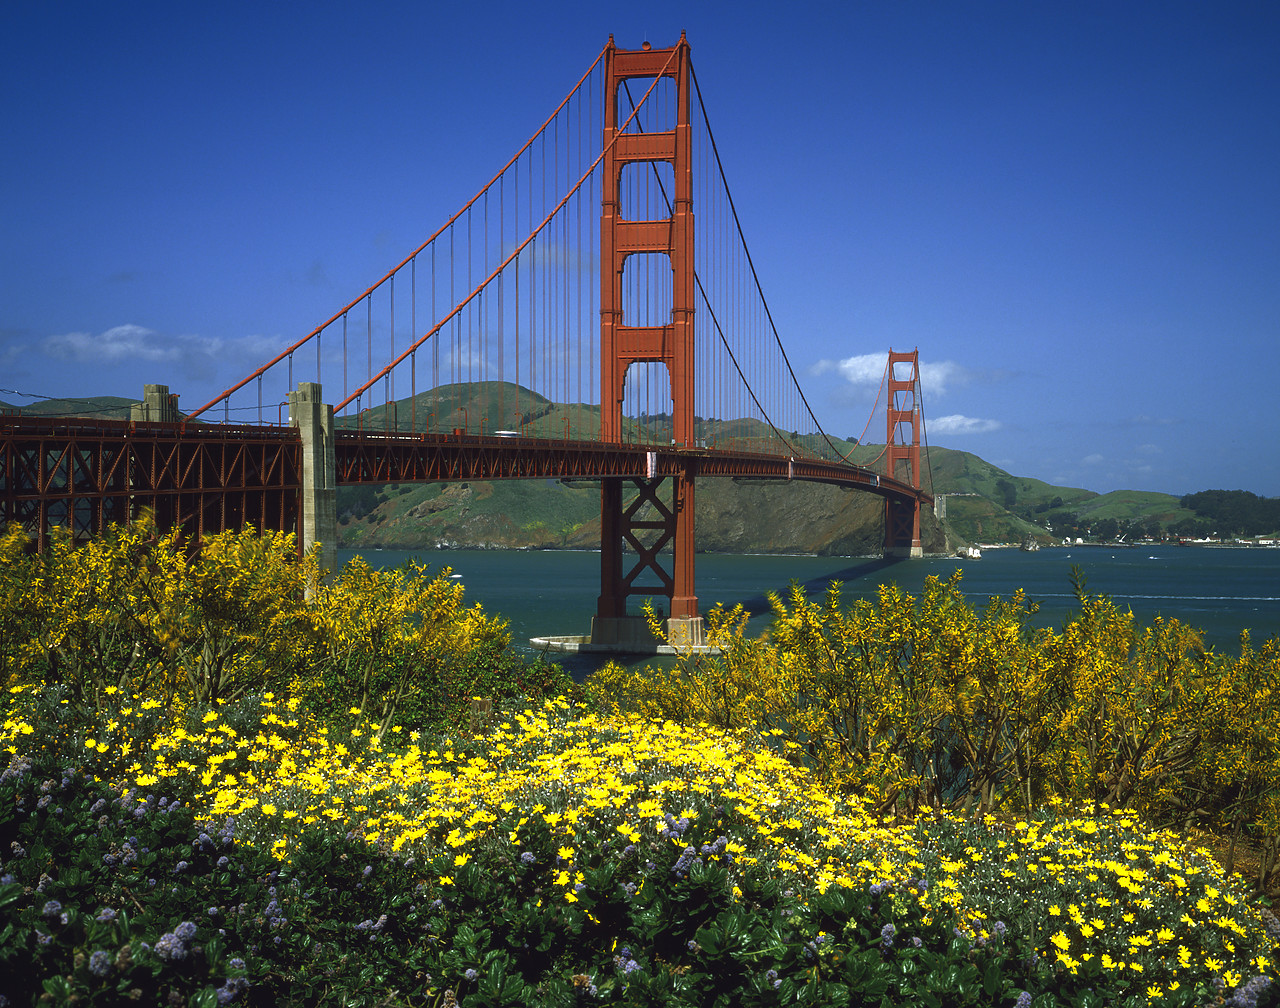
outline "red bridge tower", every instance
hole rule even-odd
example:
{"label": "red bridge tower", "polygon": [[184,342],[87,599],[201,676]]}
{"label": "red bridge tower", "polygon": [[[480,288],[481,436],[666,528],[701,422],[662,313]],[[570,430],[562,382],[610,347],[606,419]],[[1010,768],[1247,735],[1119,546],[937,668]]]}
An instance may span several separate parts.
{"label": "red bridge tower", "polygon": [[[666,49],[617,50],[611,38],[605,54],[603,194],[601,224],[601,334],[602,360],[601,439],[606,442],[622,441],[622,411],[627,370],[634,363],[661,363],[668,369],[673,407],[672,438],[677,446],[694,445],[694,230],[690,111],[690,49],[683,33],[676,46]],[[650,637],[642,620],[625,612],[629,595],[666,595],[670,600],[669,638],[674,645],[701,645],[702,631],[694,585],[694,460],[686,460],[669,473],[652,472],[632,481],[641,491],[634,504],[623,510],[623,479],[604,479],[602,486],[602,560],[601,593],[591,635],[593,644],[621,644]],[[663,325],[635,325],[623,315],[623,273],[628,256],[646,253],[667,254],[672,272],[671,318]],[[675,175],[671,215],[663,220],[624,220],[619,191],[625,165],[669,162]],[[639,133],[618,114],[618,91],[624,80],[673,78],[676,106],[674,130]],[[636,587],[635,580],[647,571],[657,576],[663,588]],[[670,507],[656,492],[665,477],[673,480]],[[660,515],[658,521],[640,521],[637,516],[646,502]],[[630,544],[638,559],[630,571],[624,570],[624,546]],[[663,568],[658,553],[669,544],[672,550],[672,571]],[[642,534],[658,531],[656,542],[645,545]]]}
{"label": "red bridge tower", "polygon": [[[889,352],[887,378],[888,396],[886,414],[887,475],[893,479],[900,479],[917,490],[921,487],[920,452],[920,436],[922,417],[919,391],[918,349],[910,352]],[[920,500],[908,501],[885,498],[885,556],[921,558],[923,554],[920,526]],[[899,364],[906,365],[903,376],[896,370]]]}

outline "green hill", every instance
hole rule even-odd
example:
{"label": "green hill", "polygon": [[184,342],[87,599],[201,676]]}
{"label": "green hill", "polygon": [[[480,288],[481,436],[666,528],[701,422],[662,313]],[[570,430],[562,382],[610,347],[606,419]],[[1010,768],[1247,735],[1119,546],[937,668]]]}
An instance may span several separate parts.
{"label": "green hill", "polygon": [[[1144,491],[1095,492],[1013,475],[968,452],[933,447],[928,450],[922,476],[925,488],[944,499],[945,521],[940,523],[931,512],[922,517],[922,534],[927,552],[949,552],[966,543],[1051,543],[1065,538],[1110,539],[1204,534],[1212,521],[1171,495]],[[339,535],[343,546],[432,547],[592,547],[599,543],[599,484],[539,480],[338,488]],[[817,484],[702,478],[695,496],[699,549],[728,552],[796,552],[854,556],[878,551],[883,540],[883,504],[873,495]],[[336,421],[339,427],[485,431],[510,430],[533,436],[594,438],[600,431],[600,408],[590,404],[559,403],[510,382],[448,384]],[[694,437],[706,446],[789,451],[769,426],[754,419],[697,418]],[[0,412],[127,419],[134,400],[103,396],[80,399],[50,399],[19,408],[0,402]],[[869,466],[881,456],[884,446],[782,431],[789,444],[819,455]],[[651,415],[624,419],[624,439],[663,441],[670,436],[670,416]]]}
{"label": "green hill", "polygon": [[83,399],[72,399],[66,398],[41,400],[21,406],[0,402],[0,415],[17,414],[28,416],[54,416],[87,417],[110,419],[129,419],[131,407],[140,400],[112,396],[100,396]]}

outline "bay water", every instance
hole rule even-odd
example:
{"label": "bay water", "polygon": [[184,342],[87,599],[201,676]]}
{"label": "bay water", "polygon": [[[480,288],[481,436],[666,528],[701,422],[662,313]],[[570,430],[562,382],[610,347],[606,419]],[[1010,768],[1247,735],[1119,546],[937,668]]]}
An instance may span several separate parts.
{"label": "bay water", "polygon": [[[980,559],[932,558],[890,561],[876,558],[719,554],[698,554],[695,566],[700,610],[705,614],[715,603],[742,604],[752,616],[750,631],[764,631],[771,618],[766,592],[785,594],[793,580],[812,594],[824,592],[831,581],[841,581],[845,599],[874,598],[880,584],[893,583],[916,595],[929,575],[944,579],[961,569],[961,589],[974,606],[983,606],[992,595],[1008,596],[1021,587],[1040,608],[1033,620],[1039,625],[1059,627],[1076,607],[1071,581],[1073,566],[1081,569],[1089,592],[1107,595],[1145,624],[1158,615],[1186,622],[1202,631],[1205,645],[1221,653],[1237,653],[1240,630],[1250,629],[1255,647],[1268,637],[1280,635],[1280,549],[1155,546],[1075,546],[1025,552],[1015,549],[987,549]],[[465,586],[467,604],[480,603],[489,614],[500,615],[509,622],[514,646],[532,655],[532,636],[587,634],[599,591],[599,552],[591,551],[541,550],[366,550],[361,553],[374,567],[393,567],[414,558],[436,571],[448,566]],[[603,663],[597,656],[551,656],[580,678]],[[355,553],[339,550],[340,564]]]}

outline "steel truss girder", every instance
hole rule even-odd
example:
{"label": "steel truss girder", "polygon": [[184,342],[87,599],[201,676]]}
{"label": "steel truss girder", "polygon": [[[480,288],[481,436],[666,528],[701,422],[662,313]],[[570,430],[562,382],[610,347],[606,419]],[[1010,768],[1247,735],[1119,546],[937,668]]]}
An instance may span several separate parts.
{"label": "steel truss girder", "polygon": [[[64,418],[0,417],[0,526],[17,521],[38,535],[43,549],[49,527],[69,524],[77,536],[96,535],[109,523],[134,517],[144,506],[154,510],[162,524],[180,523],[195,537],[246,524],[289,531],[297,530],[300,451],[296,430],[277,427],[162,424]],[[337,484],[514,479],[651,479],[680,476],[696,468],[698,476],[816,481],[863,490],[897,503],[890,520],[900,526],[932,496],[866,469],[828,461],[751,453],[477,435],[418,434],[404,435],[338,431],[336,436]]]}
{"label": "steel truss girder", "polygon": [[381,434],[374,432],[339,432],[335,436],[338,484],[553,478],[592,480],[613,477],[636,478],[670,477],[686,471],[691,462],[696,462],[698,476],[796,480],[827,483],[866,491],[888,499],[931,502],[932,497],[903,482],[884,477],[868,469],[825,460],[707,449],[655,448],[649,446],[523,437],[514,438],[469,434]]}
{"label": "steel truss girder", "polygon": [[300,451],[297,433],[287,428],[140,423],[74,418],[0,417],[0,526],[16,520],[34,534],[43,550],[51,527],[68,525],[76,539],[99,535],[108,524],[136,517],[144,507],[152,510],[161,528],[177,526],[196,540],[207,534],[247,524],[293,532],[297,530]]}

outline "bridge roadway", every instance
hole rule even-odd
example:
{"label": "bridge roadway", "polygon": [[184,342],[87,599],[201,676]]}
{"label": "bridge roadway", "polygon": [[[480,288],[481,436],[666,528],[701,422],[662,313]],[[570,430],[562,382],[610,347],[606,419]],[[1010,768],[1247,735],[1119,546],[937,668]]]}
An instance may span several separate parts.
{"label": "bridge roadway", "polygon": [[[162,525],[178,523],[196,537],[250,522],[258,526],[298,531],[301,484],[301,441],[296,427],[121,421],[63,417],[7,416],[0,419],[0,528],[18,520],[34,533],[43,548],[50,526],[70,523],[77,538],[98,534],[108,522],[124,520],[152,507]],[[691,472],[698,477],[815,481],[866,491],[902,505],[932,502],[929,495],[864,468],[827,461],[748,451],[456,433],[385,433],[338,428],[333,434],[336,485],[463,480],[653,478]]]}
{"label": "bridge roadway", "polygon": [[829,461],[739,450],[634,444],[608,444],[594,441],[467,434],[380,433],[337,429],[334,436],[337,485],[439,481],[552,478],[590,480],[612,477],[649,478],[672,476],[692,468],[695,477],[723,477],[820,482],[866,491],[901,503],[931,503],[930,496],[901,481],[884,477],[866,468]]}

